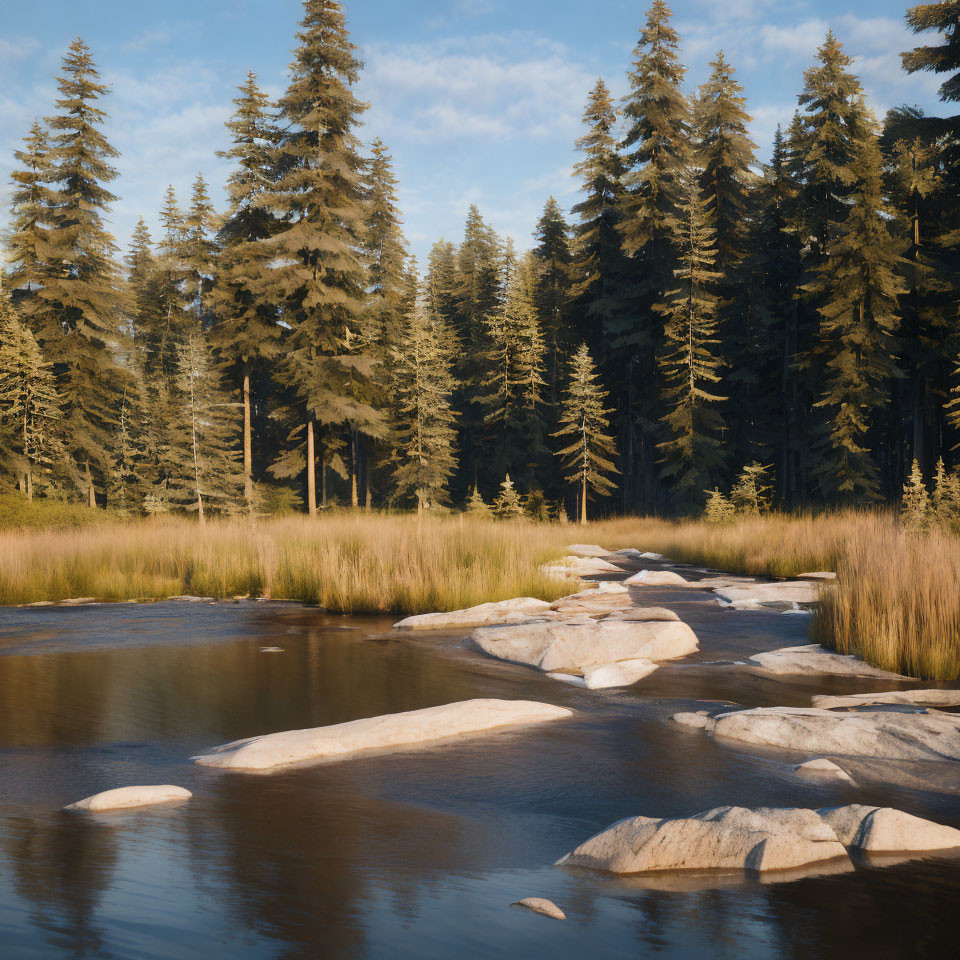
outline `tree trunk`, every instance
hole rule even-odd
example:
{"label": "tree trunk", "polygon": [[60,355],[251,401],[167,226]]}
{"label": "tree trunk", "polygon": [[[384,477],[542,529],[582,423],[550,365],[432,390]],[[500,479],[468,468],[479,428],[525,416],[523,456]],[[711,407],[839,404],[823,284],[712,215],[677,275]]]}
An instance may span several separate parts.
{"label": "tree trunk", "polygon": [[32,502],[33,498],[33,481],[32,466],[28,466],[25,478],[25,491],[28,502]]}
{"label": "tree trunk", "polygon": [[91,509],[96,509],[97,505],[93,478],[90,467],[89,460],[85,461],[85,471],[88,489],[88,504]]}
{"label": "tree trunk", "polygon": [[307,423],[306,471],[307,477],[307,497],[308,515],[314,518],[316,514],[316,492],[315,457],[314,424],[312,420]]}
{"label": "tree trunk", "polygon": [[356,431],[351,428],[351,505],[355,510],[359,508],[358,485],[358,479],[357,475],[358,467],[358,439]]}
{"label": "tree trunk", "polygon": [[244,494],[248,510],[252,512],[253,508],[252,454],[251,410],[250,405],[250,375],[245,373],[243,380],[243,458],[244,480]]}
{"label": "tree trunk", "polygon": [[588,490],[586,477],[582,482],[581,518],[580,523],[585,526],[588,522],[587,515],[587,492]]}

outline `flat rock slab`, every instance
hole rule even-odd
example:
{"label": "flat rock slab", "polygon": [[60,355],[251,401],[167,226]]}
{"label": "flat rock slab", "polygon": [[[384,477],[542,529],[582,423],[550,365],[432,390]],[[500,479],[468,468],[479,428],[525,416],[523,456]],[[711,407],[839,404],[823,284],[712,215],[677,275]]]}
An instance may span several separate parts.
{"label": "flat rock slab", "polygon": [[607,615],[606,620],[611,621],[621,620],[628,622],[680,622],[680,617],[673,611],[660,607],[631,607],[620,611],[616,611]]}
{"label": "flat rock slab", "polygon": [[681,586],[685,587],[691,585],[684,577],[672,571],[643,570],[627,579],[625,583],[630,586]]}
{"label": "flat rock slab", "polygon": [[131,786],[105,791],[64,807],[65,811],[94,813],[115,810],[131,809],[189,800],[193,796],[189,790],[173,785],[151,785],[149,786]]}
{"label": "flat rock slab", "polygon": [[838,654],[818,644],[783,648],[753,656],[746,662],[749,666],[762,669],[768,673],[794,675],[825,675],[904,680],[909,678],[873,667],[856,657]]}
{"label": "flat rock slab", "polygon": [[544,565],[539,569],[547,576],[576,578],[591,576],[600,576],[610,573],[624,573],[621,568],[601,558],[582,558],[569,556],[558,562]]}
{"label": "flat rock slab", "polygon": [[819,758],[794,766],[794,772],[801,776],[817,780],[833,780],[853,784],[853,780],[842,768],[832,761],[824,758]]}
{"label": "flat rock slab", "polygon": [[657,664],[648,659],[633,659],[610,664],[586,668],[584,672],[584,681],[586,688],[591,690],[621,688],[632,686],[641,680],[655,672],[659,668]]}
{"label": "flat rock slab", "polygon": [[688,625],[678,622],[633,622],[604,620],[587,624],[574,624],[548,621],[509,626],[479,628],[473,631],[472,640],[481,650],[496,658],[535,667],[546,672],[582,672],[584,668],[628,660],[644,659],[654,661],[669,660],[686,656],[696,651],[699,646],[696,636]]}
{"label": "flat rock slab", "polygon": [[631,874],[671,870],[748,870],[758,872],[793,869],[814,863],[847,857],[847,852],[834,831],[815,811],[795,809],[751,809],[726,806],[685,819],[660,819],[641,817],[623,820],[590,839],[560,860],[557,865],[580,866],[620,874]]}
{"label": "flat rock slab", "polygon": [[461,627],[474,627],[487,624],[521,622],[551,610],[549,602],[527,597],[483,604],[462,610],[442,613],[433,613],[409,617],[395,624],[396,629],[424,630],[429,629],[445,629]]}
{"label": "flat rock slab", "polygon": [[511,906],[522,908],[553,919],[562,920],[566,919],[565,913],[555,904],[551,901],[546,899],[531,897],[515,902]]}
{"label": "flat rock slab", "polygon": [[883,808],[860,805],[823,809],[818,812],[822,819],[832,827],[842,843],[861,853],[918,853],[960,848],[960,830],[922,819],[892,808]]}
{"label": "flat rock slab", "polygon": [[237,770],[263,771],[311,761],[343,759],[366,751],[400,748],[515,727],[569,718],[574,714],[571,710],[538,702],[477,699],[397,714],[363,719],[325,727],[277,733],[235,742],[218,748],[211,754],[193,758],[199,765]]}
{"label": "flat rock slab", "polygon": [[570,614],[579,613],[604,615],[614,611],[629,609],[633,606],[627,587],[623,587],[622,591],[603,589],[586,590],[581,592],[561,599],[551,604],[549,609],[554,612],[564,614]]}
{"label": "flat rock slab", "polygon": [[837,580],[837,574],[833,572],[820,571],[816,572],[801,573],[795,579],[805,581],[804,580],[826,582]]}
{"label": "flat rock slab", "polygon": [[943,707],[960,706],[960,690],[929,689],[931,690],[898,691],[841,696],[819,695],[812,698],[813,706],[822,709],[835,709],[888,704],[930,707]]}
{"label": "flat rock slab", "polygon": [[573,556],[580,558],[604,558],[611,555],[611,551],[598,545],[573,544],[567,546],[568,553]]}
{"label": "flat rock slab", "polygon": [[960,716],[943,713],[899,713],[889,712],[847,713],[811,708],[774,707],[723,713],[711,719],[704,729],[718,738],[806,753],[899,760],[960,761]]}
{"label": "flat rock slab", "polygon": [[819,601],[820,585],[813,581],[794,581],[789,582],[719,585],[714,589],[718,596],[729,602],[753,601],[759,604],[776,603],[802,603],[811,604]]}

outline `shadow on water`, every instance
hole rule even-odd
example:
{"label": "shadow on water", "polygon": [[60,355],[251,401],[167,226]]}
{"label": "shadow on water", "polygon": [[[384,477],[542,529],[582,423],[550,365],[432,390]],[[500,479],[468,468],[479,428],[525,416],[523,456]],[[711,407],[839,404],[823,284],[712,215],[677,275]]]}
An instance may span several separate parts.
{"label": "shadow on water", "polygon": [[[0,935],[11,957],[284,958],[619,957],[846,959],[953,953],[960,926],[952,907],[960,866],[954,858],[933,858],[762,882],[746,876],[623,879],[552,867],[558,857],[622,816],[685,816],[720,805],[820,806],[854,802],[883,803],[958,826],[957,796],[931,790],[923,772],[896,785],[870,778],[864,761],[856,787],[800,780],[783,754],[735,749],[671,723],[670,714],[704,704],[808,704],[811,693],[875,690],[873,682],[795,683],[710,664],[805,640],[805,618],[763,613],[727,613],[691,591],[668,601],[696,629],[704,649],[691,662],[663,668],[632,690],[590,693],[470,652],[457,637],[396,637],[385,618],[332,618],[319,611],[284,605],[185,604],[0,611]],[[188,758],[219,743],[254,735],[488,696],[537,699],[575,708],[574,720],[437,746],[258,776],[195,767]],[[58,808],[96,791],[133,783],[177,783],[195,792],[182,806],[85,818],[63,814]],[[563,924],[507,907],[525,896],[549,896],[570,918]]]}

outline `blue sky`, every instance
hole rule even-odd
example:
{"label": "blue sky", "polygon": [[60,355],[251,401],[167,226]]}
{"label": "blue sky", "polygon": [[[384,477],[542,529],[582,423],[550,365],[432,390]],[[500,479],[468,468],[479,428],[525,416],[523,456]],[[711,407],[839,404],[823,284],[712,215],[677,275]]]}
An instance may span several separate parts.
{"label": "blue sky", "polygon": [[[525,247],[545,199],[553,193],[568,210],[577,197],[577,184],[570,174],[584,101],[596,78],[602,75],[618,96],[626,91],[625,76],[648,3],[641,0],[347,0],[347,19],[366,66],[358,92],[371,103],[361,135],[367,141],[381,135],[394,155],[410,247],[422,259],[436,238],[459,239],[468,204],[475,202],[498,231]],[[56,94],[53,76],[69,41],[79,34],[88,42],[112,91],[105,105],[111,116],[106,133],[121,152],[112,227],[123,248],[139,212],[153,225],[168,182],[185,198],[196,173],[202,169],[220,203],[228,167],[214,155],[230,143],[223,124],[231,112],[235,87],[252,68],[272,95],[282,92],[302,6],[300,0],[167,0],[151,4],[134,0],[45,0],[4,10],[0,50],[0,202],[6,210],[11,156],[34,116],[49,114]],[[745,86],[761,159],[765,159],[777,122],[790,122],[804,72],[829,26],[845,41],[876,113],[903,102],[938,111],[936,77],[904,75],[898,53],[917,44],[902,22],[906,3],[895,0],[674,0],[675,25],[681,34],[689,89],[704,80],[715,51],[722,48]]]}

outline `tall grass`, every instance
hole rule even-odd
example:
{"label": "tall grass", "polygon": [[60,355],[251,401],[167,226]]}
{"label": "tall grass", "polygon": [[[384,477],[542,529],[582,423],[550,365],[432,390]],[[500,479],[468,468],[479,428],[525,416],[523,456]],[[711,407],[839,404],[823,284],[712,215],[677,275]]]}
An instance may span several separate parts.
{"label": "tall grass", "polygon": [[210,522],[200,528],[195,520],[107,521],[91,526],[64,529],[0,531],[0,605],[86,596],[104,600],[163,598],[186,593],[211,597],[262,596],[321,604],[331,611],[349,613],[412,613],[452,609],[519,596],[556,599],[570,588],[539,573],[540,564],[561,557],[572,540],[596,542],[611,549],[630,547],[659,552],[674,560],[747,574],[791,577],[810,570],[838,570],[838,584],[828,589],[811,628],[813,639],[861,656],[877,666],[928,679],[951,681],[960,676],[960,539],[948,533],[913,534],[903,530],[889,514],[851,511],[824,515],[773,515],[721,526],[647,519],[619,519],[583,527],[492,522],[459,517],[427,518],[341,513],[310,521],[301,517]]}

